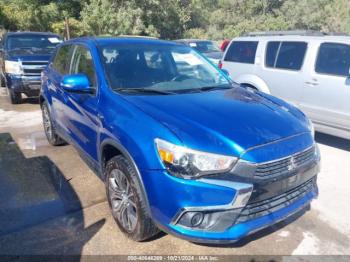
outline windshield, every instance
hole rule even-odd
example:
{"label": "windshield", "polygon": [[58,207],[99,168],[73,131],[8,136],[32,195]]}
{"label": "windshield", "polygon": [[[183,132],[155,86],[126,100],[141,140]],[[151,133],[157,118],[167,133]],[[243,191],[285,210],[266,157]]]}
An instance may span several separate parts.
{"label": "windshield", "polygon": [[44,53],[52,52],[55,49],[56,45],[62,42],[58,36],[52,35],[15,35],[7,37],[6,45],[6,49],[12,52],[17,51],[15,52]]}
{"label": "windshield", "polygon": [[201,91],[217,88],[231,88],[231,83],[220,70],[213,66],[194,50],[186,46],[178,45],[132,44],[113,44],[99,47],[107,78],[112,89],[119,91],[129,91],[137,89],[145,91],[180,92]]}
{"label": "windshield", "polygon": [[196,42],[190,42],[189,45],[193,48],[202,53],[220,52],[222,51],[220,49],[214,42],[210,41],[200,41]]}

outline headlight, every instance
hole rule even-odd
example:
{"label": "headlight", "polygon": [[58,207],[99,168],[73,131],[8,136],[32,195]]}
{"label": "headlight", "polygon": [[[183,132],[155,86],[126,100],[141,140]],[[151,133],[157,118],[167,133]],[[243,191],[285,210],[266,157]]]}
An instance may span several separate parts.
{"label": "headlight", "polygon": [[309,118],[308,120],[308,126],[311,133],[313,137],[314,139],[315,137],[315,131],[314,126],[311,120]]}
{"label": "headlight", "polygon": [[184,178],[194,178],[204,174],[221,173],[230,170],[236,162],[238,158],[229,156],[215,154],[198,151],[179,146],[160,139],[155,139],[155,143],[158,151],[159,156],[163,163],[167,168],[172,175]]}
{"label": "headlight", "polygon": [[19,61],[13,61],[5,60],[5,71],[6,73],[17,74],[22,74],[22,63]]}

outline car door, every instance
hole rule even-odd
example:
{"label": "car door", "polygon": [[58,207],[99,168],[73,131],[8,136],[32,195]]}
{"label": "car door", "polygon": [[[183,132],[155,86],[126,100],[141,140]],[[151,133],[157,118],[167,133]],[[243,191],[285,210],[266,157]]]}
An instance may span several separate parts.
{"label": "car door", "polygon": [[314,51],[314,63],[309,70],[308,77],[305,81],[303,95],[300,102],[301,108],[315,123],[339,129],[344,129],[344,131],[350,131],[350,79],[349,75],[350,63],[350,43],[324,42],[319,42],[313,47]]}
{"label": "car door", "polygon": [[268,41],[266,42],[261,42],[266,44],[265,53],[265,58],[261,62],[263,65],[257,68],[256,73],[267,85],[271,94],[287,101],[295,105],[298,105],[299,100],[303,86],[303,75],[305,66],[304,65],[304,60],[307,50],[308,43],[299,41]]}
{"label": "car door", "polygon": [[73,46],[72,58],[69,71],[69,74],[83,74],[87,76],[90,83],[90,87],[96,91],[92,94],[83,94],[64,91],[64,99],[65,107],[63,121],[71,138],[72,138],[78,148],[85,153],[84,156],[87,156],[89,161],[91,160],[91,164],[96,164],[97,156],[97,146],[96,148],[97,134],[99,129],[100,123],[98,116],[97,105],[98,107],[98,84],[94,61],[90,49],[84,45],[81,44]]}
{"label": "car door", "polygon": [[64,112],[66,106],[64,105],[66,104],[64,91],[61,86],[61,82],[64,75],[68,74],[69,70],[72,52],[72,45],[67,44],[59,47],[55,54],[53,59],[48,66],[47,86],[50,94],[51,102],[51,115],[55,122],[55,127],[58,133],[66,139],[68,138],[68,132],[64,122],[64,118],[65,116]]}

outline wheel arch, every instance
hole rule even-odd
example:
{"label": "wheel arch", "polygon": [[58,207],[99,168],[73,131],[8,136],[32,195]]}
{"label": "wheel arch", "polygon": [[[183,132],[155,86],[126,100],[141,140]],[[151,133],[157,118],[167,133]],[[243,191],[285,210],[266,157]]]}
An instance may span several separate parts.
{"label": "wheel arch", "polygon": [[263,79],[255,75],[250,74],[246,74],[238,77],[236,80],[239,84],[250,86],[257,89],[257,90],[270,94],[270,92],[269,88]]}
{"label": "wheel arch", "polygon": [[151,214],[150,207],[147,194],[139,168],[137,166],[135,161],[131,155],[125,147],[119,143],[114,140],[107,138],[101,143],[100,147],[99,158],[101,174],[103,181],[105,181],[105,163],[110,159],[115,156],[120,155],[124,156],[131,164],[136,172],[138,181],[139,181],[141,192],[145,200],[146,206],[146,211],[151,218]]}

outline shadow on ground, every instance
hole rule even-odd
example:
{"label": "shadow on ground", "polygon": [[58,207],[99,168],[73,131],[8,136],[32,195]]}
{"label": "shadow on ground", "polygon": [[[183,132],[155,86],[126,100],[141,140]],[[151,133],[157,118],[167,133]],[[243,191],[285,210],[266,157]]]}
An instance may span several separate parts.
{"label": "shadow on ground", "polygon": [[321,133],[316,132],[316,134],[315,138],[318,143],[343,150],[348,151],[350,151],[350,140],[345,139],[338,137],[333,136]]}
{"label": "shadow on ground", "polygon": [[74,190],[55,164],[45,156],[26,159],[9,133],[0,133],[0,254],[81,254],[81,250],[85,243],[98,232],[105,222],[104,218],[85,229],[84,218],[80,201]]}
{"label": "shadow on ground", "polygon": [[23,97],[22,99],[22,103],[33,104],[39,104],[39,98],[37,97]]}

